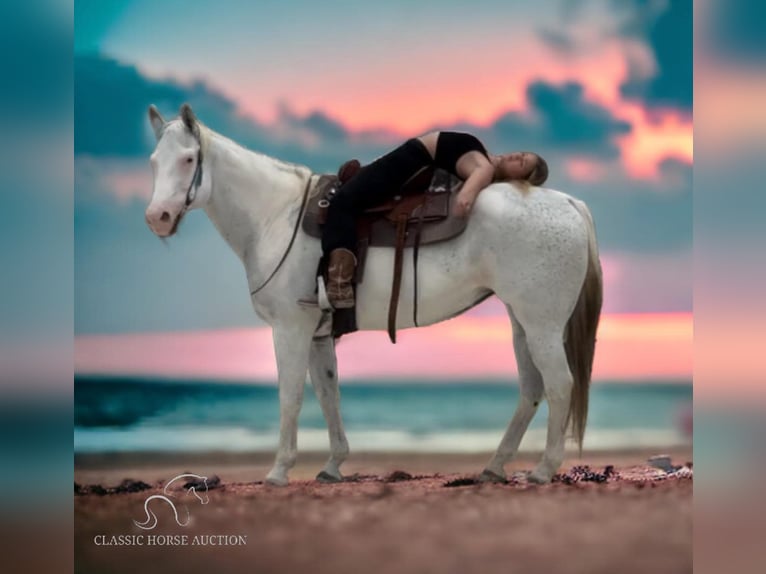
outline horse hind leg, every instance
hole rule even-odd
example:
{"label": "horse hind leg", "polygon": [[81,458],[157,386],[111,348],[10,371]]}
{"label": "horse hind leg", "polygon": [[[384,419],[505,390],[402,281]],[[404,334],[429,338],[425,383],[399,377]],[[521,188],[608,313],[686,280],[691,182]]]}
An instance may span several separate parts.
{"label": "horse hind leg", "polygon": [[507,306],[512,325],[514,350],[517,362],[519,378],[519,402],[505,433],[494,455],[480,476],[481,481],[496,482],[501,482],[505,480],[505,473],[504,466],[516,455],[521,441],[531,421],[536,413],[544,392],[543,378],[533,361],[528,348],[525,331],[513,314],[511,307]]}
{"label": "horse hind leg", "polygon": [[526,340],[532,360],[542,376],[545,396],[548,402],[549,412],[545,451],[539,463],[529,476],[530,482],[545,483],[550,481],[563,462],[565,447],[565,434],[569,416],[570,403],[573,386],[573,378],[568,365],[563,339],[563,327],[543,329],[537,327],[533,330],[526,326]]}
{"label": "horse hind leg", "polygon": [[310,378],[327,424],[330,444],[330,456],[322,471],[316,476],[320,482],[338,482],[342,480],[340,466],[347,457],[349,452],[349,447],[340,412],[340,396],[337,375],[337,361],[333,336],[328,336],[312,340],[309,363]]}

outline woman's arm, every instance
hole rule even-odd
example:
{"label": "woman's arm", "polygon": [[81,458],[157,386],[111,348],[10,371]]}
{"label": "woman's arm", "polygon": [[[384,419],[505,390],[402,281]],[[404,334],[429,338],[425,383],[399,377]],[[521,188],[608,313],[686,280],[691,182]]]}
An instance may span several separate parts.
{"label": "woman's arm", "polygon": [[453,209],[454,214],[461,217],[465,217],[469,214],[480,191],[492,183],[494,175],[494,167],[487,162],[479,164],[473,169],[463,185],[457,196]]}

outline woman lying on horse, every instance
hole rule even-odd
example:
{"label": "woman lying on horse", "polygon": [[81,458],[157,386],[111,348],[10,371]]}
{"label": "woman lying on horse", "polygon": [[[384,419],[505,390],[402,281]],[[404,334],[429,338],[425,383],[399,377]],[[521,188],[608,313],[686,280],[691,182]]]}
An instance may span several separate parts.
{"label": "woman lying on horse", "polygon": [[501,181],[522,180],[536,186],[542,185],[548,177],[548,165],[541,156],[528,152],[519,152],[500,155],[490,155],[482,143],[472,134],[446,131],[436,131],[411,139],[363,168],[341,187],[329,206],[322,241],[322,251],[328,259],[327,298],[335,309],[352,308],[355,303],[352,281],[356,265],[356,221],[359,215],[367,209],[384,203],[396,195],[405,183],[423,167],[431,166],[445,170],[464,181],[454,207],[455,214],[462,216],[468,216],[479,192],[493,182]]}

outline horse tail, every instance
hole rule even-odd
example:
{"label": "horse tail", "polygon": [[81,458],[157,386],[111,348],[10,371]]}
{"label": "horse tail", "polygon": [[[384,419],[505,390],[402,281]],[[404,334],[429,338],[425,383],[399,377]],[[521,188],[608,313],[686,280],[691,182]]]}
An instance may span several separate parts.
{"label": "horse tail", "polygon": [[573,377],[573,385],[567,422],[571,424],[572,433],[578,445],[581,455],[583,441],[587,420],[590,382],[595,351],[596,335],[603,299],[603,283],[594,223],[590,211],[583,202],[576,200],[570,201],[584,219],[588,235],[588,258],[586,275],[574,310],[566,326],[565,335],[565,351],[569,367]]}

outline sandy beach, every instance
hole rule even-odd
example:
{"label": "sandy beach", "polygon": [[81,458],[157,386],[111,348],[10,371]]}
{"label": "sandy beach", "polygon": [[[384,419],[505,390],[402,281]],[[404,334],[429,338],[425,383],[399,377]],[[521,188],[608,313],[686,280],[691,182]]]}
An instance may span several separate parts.
{"label": "sandy beach", "polygon": [[[530,485],[522,477],[507,484],[475,484],[473,480],[490,455],[353,453],[343,469],[349,481],[338,484],[321,484],[312,479],[324,462],[318,454],[301,455],[288,487],[276,488],[262,483],[273,457],[265,454],[133,454],[76,456],[75,481],[81,492],[74,497],[76,572],[245,572],[380,573],[463,572],[680,573],[692,571],[692,477],[684,476],[663,477],[646,464],[647,457],[658,452],[639,451],[590,454],[566,459],[561,473],[586,464],[597,474],[612,464],[617,472],[606,481],[561,481],[545,486]],[[158,526],[144,531],[133,523],[147,518],[143,503],[152,495],[163,495],[162,483],[185,471],[221,479],[204,506],[184,489],[170,492],[182,521],[189,517],[186,527],[176,525],[169,505],[159,500],[150,501]],[[508,474],[533,468],[537,455],[525,454],[508,466]],[[123,483],[143,491],[105,494],[98,487],[111,489],[127,478],[145,483]],[[691,460],[691,448],[667,452],[678,466]]]}

